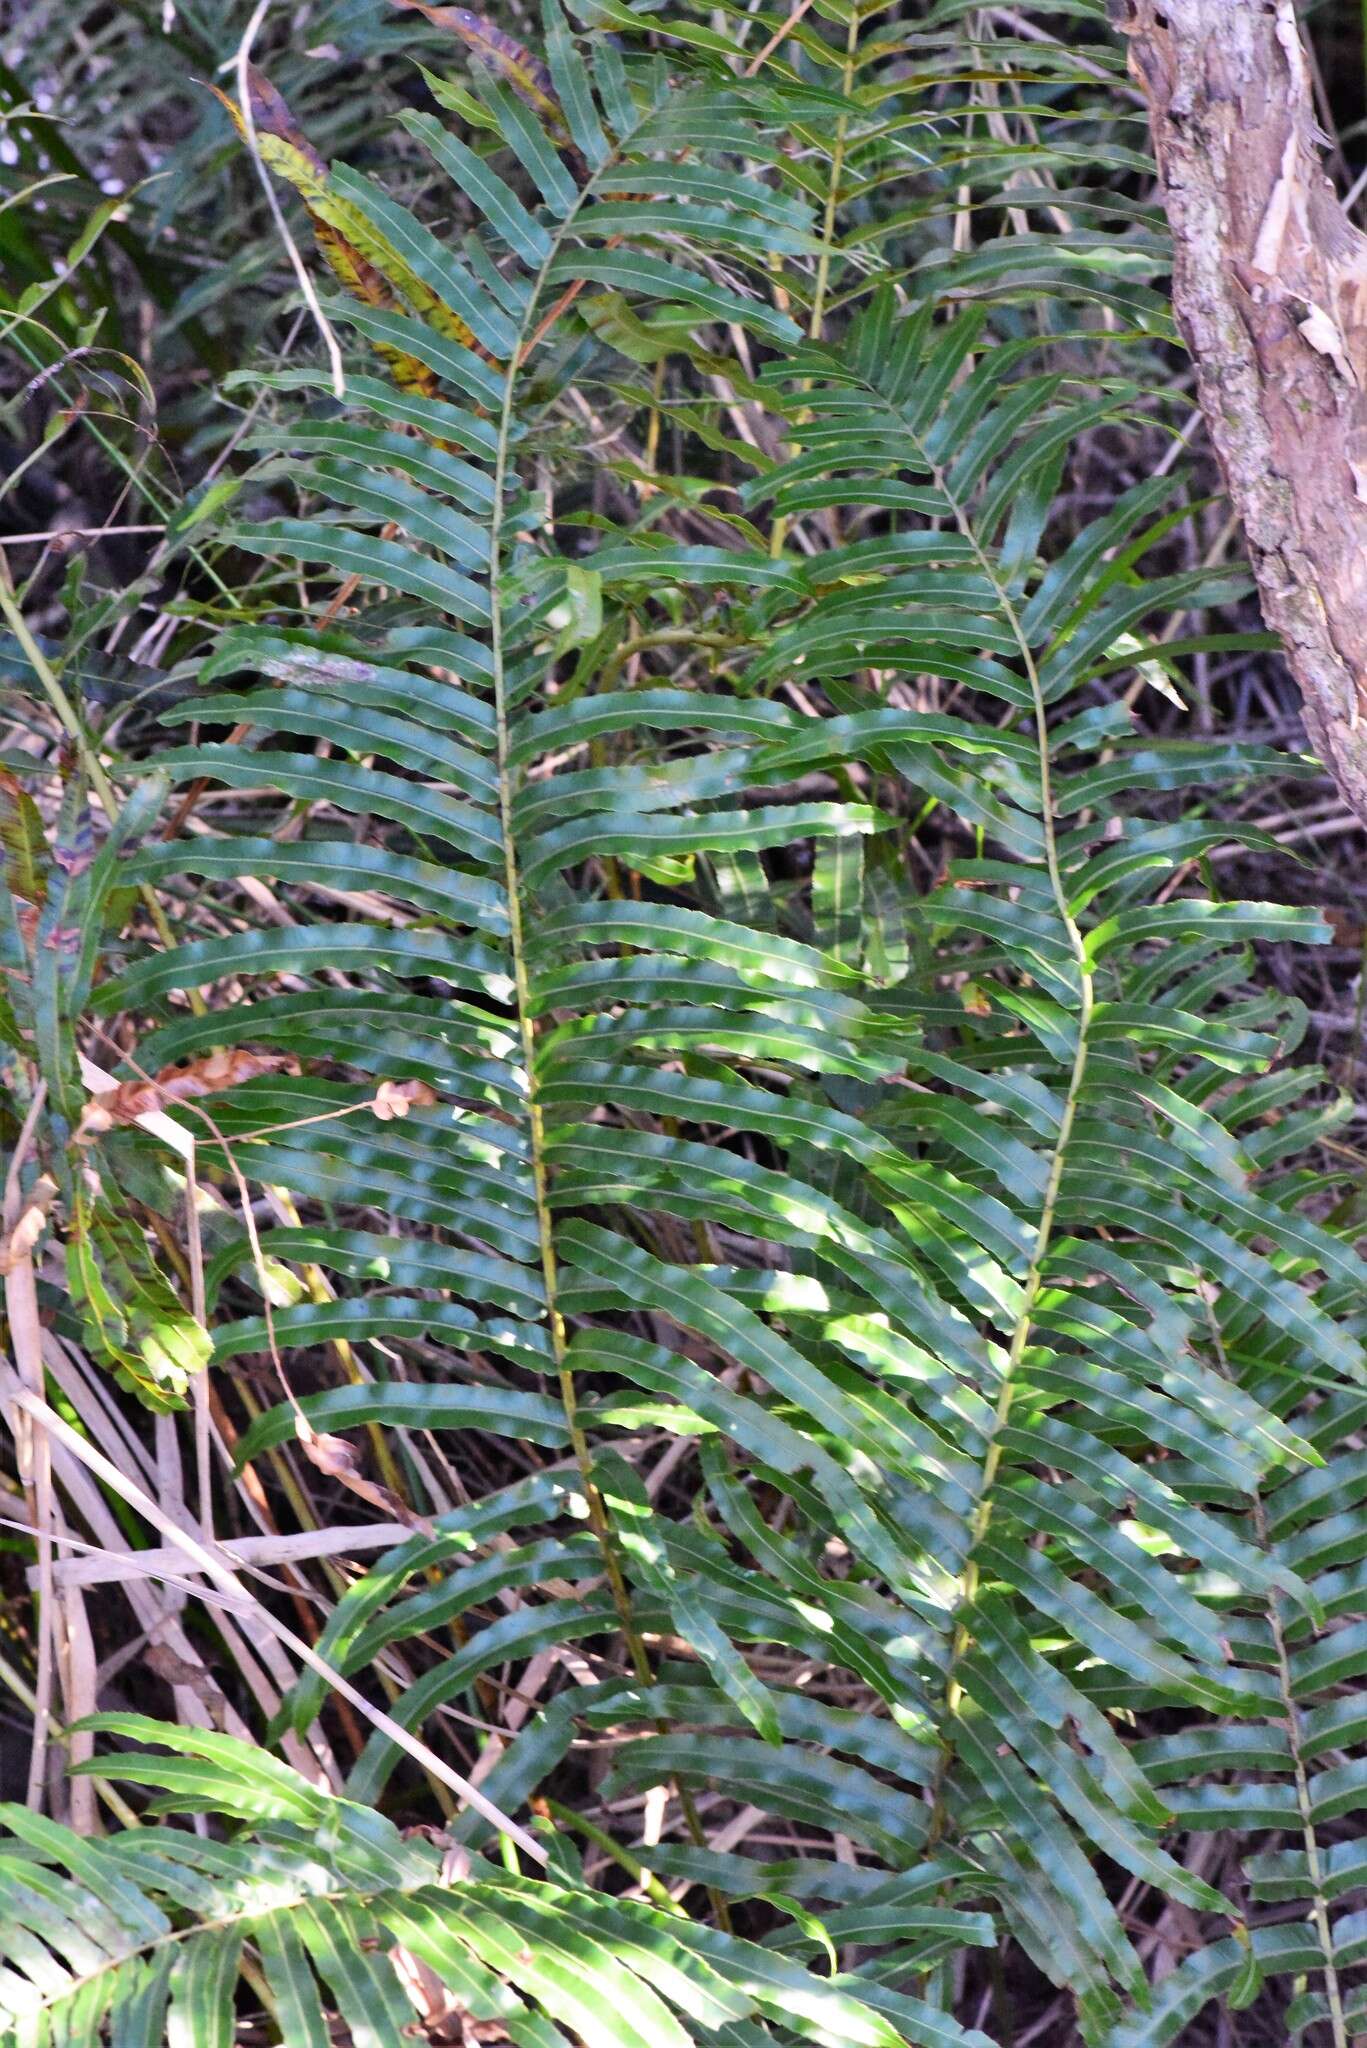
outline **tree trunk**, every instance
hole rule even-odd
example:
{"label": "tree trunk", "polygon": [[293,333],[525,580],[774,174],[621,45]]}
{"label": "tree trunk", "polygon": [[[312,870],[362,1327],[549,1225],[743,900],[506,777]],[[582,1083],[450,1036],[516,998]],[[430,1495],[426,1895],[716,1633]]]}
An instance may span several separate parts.
{"label": "tree trunk", "polygon": [[1349,222],[1322,166],[1310,75],[1291,0],[1111,0],[1118,27],[1130,37],[1130,67],[1146,98],[1174,250],[1174,306],[1197,367],[1201,404],[1247,539],[1267,624],[1280,635],[1301,688],[1310,739],[1352,809],[1367,822],[1367,238]]}

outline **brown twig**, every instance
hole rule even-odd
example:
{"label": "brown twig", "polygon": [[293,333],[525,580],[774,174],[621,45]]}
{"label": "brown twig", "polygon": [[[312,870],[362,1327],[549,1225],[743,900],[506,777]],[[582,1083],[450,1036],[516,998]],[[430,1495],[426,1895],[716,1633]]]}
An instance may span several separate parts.
{"label": "brown twig", "polygon": [[788,37],[805,15],[814,0],[798,0],[798,4],[758,53],[744,68],[742,75],[752,78]]}

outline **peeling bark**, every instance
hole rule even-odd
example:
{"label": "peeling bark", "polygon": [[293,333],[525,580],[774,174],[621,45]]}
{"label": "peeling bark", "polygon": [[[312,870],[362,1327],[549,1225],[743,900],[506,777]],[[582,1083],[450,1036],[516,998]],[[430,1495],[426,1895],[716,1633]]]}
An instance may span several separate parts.
{"label": "peeling bark", "polygon": [[1145,95],[1174,249],[1174,308],[1196,364],[1201,403],[1248,545],[1267,624],[1280,635],[1301,689],[1310,740],[1353,810],[1367,822],[1367,238],[1348,221],[1320,159],[1323,142],[1292,0],[1111,0],[1118,27],[1130,37],[1130,68]]}

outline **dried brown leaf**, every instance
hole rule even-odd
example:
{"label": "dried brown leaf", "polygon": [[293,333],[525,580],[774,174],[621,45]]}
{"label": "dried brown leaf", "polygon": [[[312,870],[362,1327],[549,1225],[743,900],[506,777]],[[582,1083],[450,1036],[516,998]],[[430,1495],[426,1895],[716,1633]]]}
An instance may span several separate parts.
{"label": "dried brown leaf", "polygon": [[41,817],[35,803],[10,771],[0,768],[0,851],[3,855],[3,878],[12,895],[28,906],[41,906],[46,894],[45,870],[49,858]]}
{"label": "dried brown leaf", "polygon": [[316,1432],[302,1412],[297,1412],[295,1425],[297,1438],[306,1457],[318,1470],[393,1518],[428,1535],[434,1534],[434,1526],[427,1518],[418,1514],[391,1489],[367,1477],[360,1471],[354,1449],[345,1439],[334,1434]]}
{"label": "dried brown leaf", "polygon": [[112,1127],[134,1123],[140,1117],[164,1107],[167,1102],[192,1100],[229,1089],[266,1073],[280,1071],[297,1075],[300,1070],[297,1060],[288,1055],[253,1052],[241,1047],[216,1051],[184,1064],[167,1066],[151,1079],[128,1081],[92,1097],[86,1103],[75,1136],[77,1144],[91,1144]]}
{"label": "dried brown leaf", "polygon": [[379,1086],[370,1106],[377,1119],[383,1122],[406,1117],[411,1107],[433,1107],[438,1099],[429,1085],[419,1080],[392,1081],[385,1079]]}
{"label": "dried brown leaf", "polygon": [[21,1262],[29,1258],[46,1224],[47,1218],[58,1191],[56,1181],[44,1174],[35,1183],[29,1201],[6,1239],[0,1241],[0,1274],[10,1273]]}

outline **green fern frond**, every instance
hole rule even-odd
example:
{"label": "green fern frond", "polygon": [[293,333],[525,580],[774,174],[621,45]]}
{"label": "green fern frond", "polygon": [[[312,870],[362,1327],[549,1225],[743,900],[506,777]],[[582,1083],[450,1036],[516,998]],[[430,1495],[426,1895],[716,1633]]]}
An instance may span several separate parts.
{"label": "green fern frond", "polygon": [[756,2040],[785,2037],[888,2048],[907,2038],[979,2048],[984,2039],[928,2015],[925,2030],[911,2036],[859,1997],[853,1980],[823,1981],[751,1944],[698,1929],[653,1907],[585,1895],[569,1863],[562,1882],[530,1883],[397,1828],[371,1811],[328,1796],[253,1746],[200,1730],[175,1730],[135,1715],[97,1715],[91,1728],[171,1751],[126,1750],[101,1773],[160,1789],[152,1812],[215,1811],[246,1823],[230,1842],[164,1829],[134,1829],[111,1841],[89,1841],[18,1806],[0,1807],[7,1964],[0,1972],[0,2018],[9,2040],[61,2039],[72,2048],[99,2042],[105,2024],[119,2042],[183,2041],[190,2048],[211,2048],[231,2035],[231,1984],[244,1966],[290,2048],[329,2039],[323,2012],[333,2009],[355,2038],[398,2043],[420,2024],[403,1982],[420,1965],[448,1995],[446,2010],[533,2048],[577,2040],[595,2048],[732,2039],[739,2024]]}

